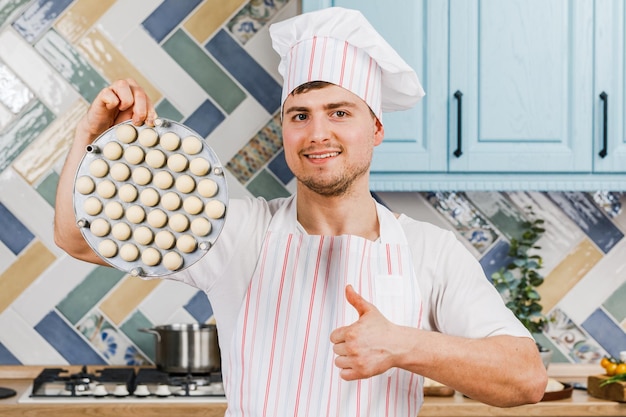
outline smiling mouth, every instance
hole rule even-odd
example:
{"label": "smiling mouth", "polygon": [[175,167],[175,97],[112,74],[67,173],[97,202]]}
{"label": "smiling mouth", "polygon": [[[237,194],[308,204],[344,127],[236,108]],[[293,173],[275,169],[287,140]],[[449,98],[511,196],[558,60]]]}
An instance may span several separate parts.
{"label": "smiling mouth", "polygon": [[329,152],[327,153],[321,154],[317,154],[307,155],[307,158],[312,159],[324,159],[334,157],[339,155],[341,153],[339,152]]}

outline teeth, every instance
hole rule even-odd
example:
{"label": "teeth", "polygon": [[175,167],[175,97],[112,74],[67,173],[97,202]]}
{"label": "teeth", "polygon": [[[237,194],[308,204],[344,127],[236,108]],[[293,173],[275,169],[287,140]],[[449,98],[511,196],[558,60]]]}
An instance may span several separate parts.
{"label": "teeth", "polygon": [[340,153],[338,152],[331,152],[333,153],[329,153],[317,155],[309,155],[308,157],[312,159],[322,159],[331,157],[336,156]]}

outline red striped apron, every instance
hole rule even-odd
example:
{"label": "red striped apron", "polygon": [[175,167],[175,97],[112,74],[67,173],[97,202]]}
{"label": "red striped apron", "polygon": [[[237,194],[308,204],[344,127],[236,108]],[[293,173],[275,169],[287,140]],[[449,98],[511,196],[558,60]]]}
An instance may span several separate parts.
{"label": "red striped apron", "polygon": [[374,242],[355,236],[317,236],[283,232],[297,230],[294,204],[280,209],[273,218],[266,236],[256,269],[249,286],[238,319],[228,357],[229,371],[224,380],[229,405],[226,416],[312,416],[416,416],[422,401],[422,377],[400,369],[392,369],[384,374],[358,381],[344,381],[339,376],[339,368],[335,367],[330,334],[336,328],[352,323],[358,319],[357,311],[345,300],[345,287],[351,283],[356,291],[373,304],[390,320],[398,324],[420,327],[422,308],[421,297],[403,230],[393,214],[381,206],[377,206],[381,229],[381,240]]}

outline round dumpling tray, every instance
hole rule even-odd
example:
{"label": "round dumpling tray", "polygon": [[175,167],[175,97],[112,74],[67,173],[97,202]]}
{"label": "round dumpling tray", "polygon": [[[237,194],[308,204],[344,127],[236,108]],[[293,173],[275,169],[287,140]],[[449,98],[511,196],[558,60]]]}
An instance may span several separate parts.
{"label": "round dumpling tray", "polygon": [[216,154],[197,133],[182,124],[166,119],[156,119],[154,127],[134,125],[129,121],[111,127],[88,146],[76,174],[73,199],[77,224],[90,247],[107,263],[134,276],[154,277],[168,275],[187,268],[204,256],[216,241],[223,227],[228,200],[227,185],[222,166]]}

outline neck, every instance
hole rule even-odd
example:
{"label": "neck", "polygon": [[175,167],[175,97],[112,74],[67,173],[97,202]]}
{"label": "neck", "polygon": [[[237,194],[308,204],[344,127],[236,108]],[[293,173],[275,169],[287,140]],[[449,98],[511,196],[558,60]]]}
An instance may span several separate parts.
{"label": "neck", "polygon": [[369,191],[333,197],[322,196],[300,185],[297,192],[297,219],[308,234],[317,235],[335,236],[348,234],[365,238],[373,241],[379,238],[379,223],[375,201]]}

